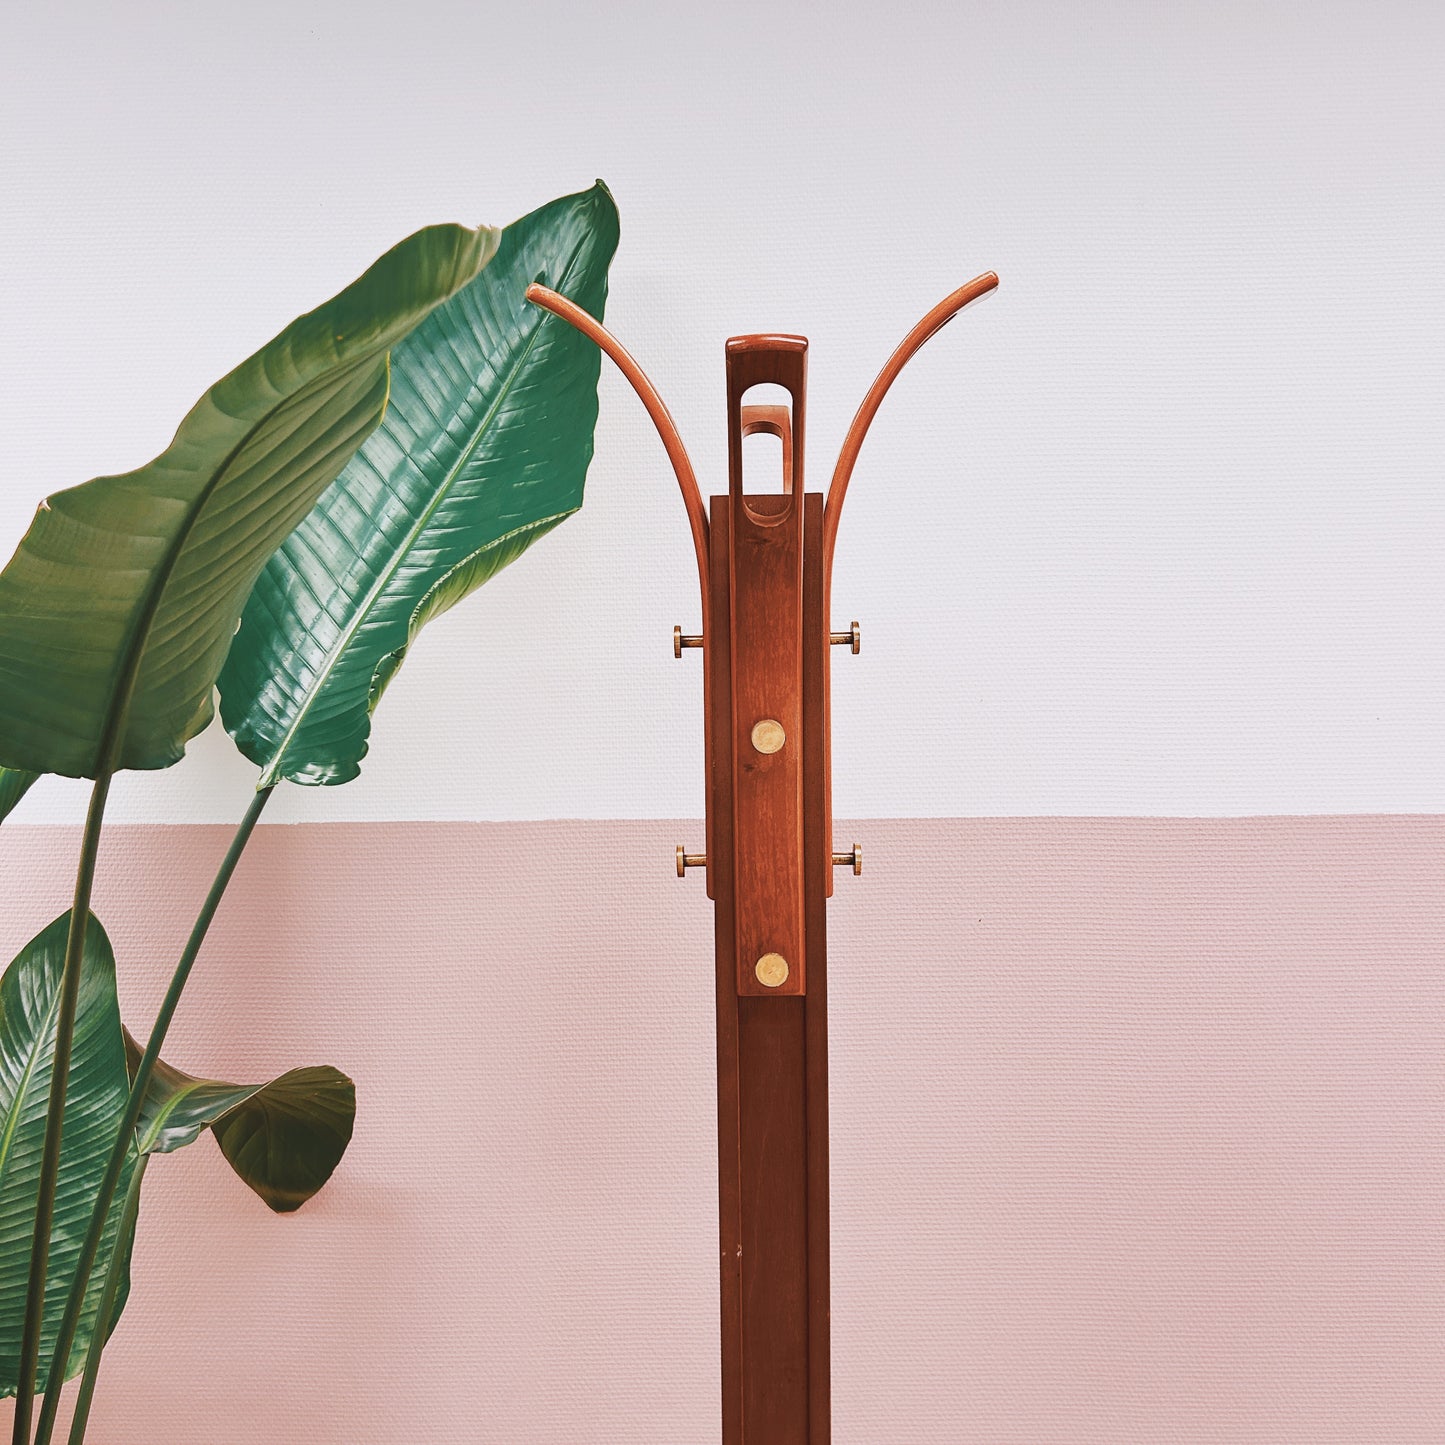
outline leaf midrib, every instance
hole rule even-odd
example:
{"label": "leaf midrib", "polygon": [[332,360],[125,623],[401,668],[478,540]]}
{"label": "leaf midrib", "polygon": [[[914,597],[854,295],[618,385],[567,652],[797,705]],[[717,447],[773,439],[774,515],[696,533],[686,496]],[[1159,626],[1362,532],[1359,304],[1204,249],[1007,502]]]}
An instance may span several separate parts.
{"label": "leaf midrib", "polygon": [[22,1073],[20,1084],[17,1088],[14,1104],[8,1112],[3,1139],[0,1143],[0,1181],[4,1181],[19,1124],[20,1117],[39,1058],[43,1053],[59,1008],[61,993],[60,988],[53,988],[43,1025],[37,1032],[35,1045]]}
{"label": "leaf midrib", "polygon": [[[96,757],[97,772],[112,772],[123,742],[124,726],[147,643],[162,597],[203,512],[244,448],[280,412],[326,382],[346,378],[375,362],[376,354],[369,354],[344,367],[324,372],[290,394],[256,420],[219,463],[189,509],[183,524],[158,569],[128,632],[127,648],[122,670],[110,694]],[[390,349],[382,353],[386,384],[380,416],[384,416],[390,393]]]}
{"label": "leaf midrib", "polygon": [[[325,655],[323,667],[319,671],[322,681],[302,703],[273,751],[273,760],[262,774],[261,786],[279,782],[286,756],[298,732],[321,697],[338,661],[371,613],[379,597],[395,576],[413,546],[449,494],[460,472],[474,456],[503,401],[508,397],[522,367],[529,356],[548,319],[541,315],[516,360],[509,370],[496,398],[468,443],[435,491],[433,498],[380,573],[359,607],[354,610],[352,620]],[[565,264],[559,285],[564,287],[585,240],[580,240]],[[469,555],[474,556],[487,549],[485,545]]]}
{"label": "leaf midrib", "polygon": [[[137,1142],[139,1152],[143,1154],[151,1152],[172,1117],[186,1099],[206,1088],[215,1086],[215,1081],[200,1079],[195,1079],[168,1097],[165,1105],[156,1115],[151,1126]],[[212,1127],[264,1089],[266,1084],[252,1086],[237,1086],[244,1092],[215,1117],[202,1123],[201,1129]]]}

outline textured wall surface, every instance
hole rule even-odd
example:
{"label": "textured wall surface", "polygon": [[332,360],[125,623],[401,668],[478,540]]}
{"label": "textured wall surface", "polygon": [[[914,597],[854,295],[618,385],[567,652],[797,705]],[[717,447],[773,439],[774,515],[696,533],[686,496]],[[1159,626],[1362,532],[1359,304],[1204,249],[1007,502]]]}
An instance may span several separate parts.
{"label": "textured wall surface", "polygon": [[[928,345],[887,400],[861,458],[839,538],[834,624],[863,623],[864,653],[834,666],[835,809],[858,824],[869,865],[832,903],[836,1408],[838,1445],[1438,1445],[1445,1440],[1445,975],[1439,966],[1445,909],[1445,494],[1444,7],[1418,0],[867,4],[250,0],[243,6],[81,0],[15,9],[0,57],[0,557],[48,492],[151,458],[208,384],[423,223],[505,221],[604,176],[623,217],[607,320],[657,378],[710,492],[723,478],[723,339],[750,330],[810,336],[809,484],[823,486],[854,406],[902,333],[945,292],[990,267],[1002,288]],[[174,1061],[239,1077],[328,1060],[357,1076],[359,1130],[333,1184],[294,1219],[270,1218],[204,1142],[152,1170],[131,1302],[102,1375],[92,1445],[709,1445],[717,1414],[711,919],[700,880],[672,878],[671,846],[700,845],[703,798],[700,658],[671,659],[670,628],[699,619],[684,515],[650,422],[608,368],[584,512],[422,637],[381,706],[362,778],[342,789],[283,789],[244,864],[174,1029]],[[97,905],[118,944],[126,1016],[142,1030],[256,773],[214,729],[170,772],[117,779]],[[0,940],[10,952],[65,907],[85,785],[47,779],[0,831]]]}
{"label": "textured wall surface", "polygon": [[[607,320],[657,378],[709,491],[724,485],[723,340],[735,332],[786,330],[810,337],[809,483],[825,485],[849,418],[884,359],[920,314],[971,275],[995,268],[1001,289],[928,345],[887,400],[861,458],[839,536],[834,621],[861,620],[866,651],[836,675],[836,810],[845,817],[1445,811],[1445,671],[1433,618],[1445,613],[1445,349],[1442,345],[1445,8],[1425,0],[935,3],[463,3],[459,0],[249,0],[244,7],[92,2],[20,9],[0,90],[2,239],[0,553],[47,491],[151,458],[205,386],[419,224],[505,220],[604,176],[623,221]],[[288,821],[692,816],[703,810],[697,658],[674,664],[670,629],[700,616],[684,515],[651,422],[608,368],[585,511],[420,641],[378,715],[371,765],[353,786],[276,801]],[[117,786],[117,817],[227,822],[252,772],[215,736],[181,770]],[[82,790],[35,796],[26,818],[79,821]]]}
{"label": "textured wall surface", "polygon": [[[1445,1435],[1444,1047],[1445,820],[1340,818],[864,822],[865,875],[841,880],[831,914],[835,1415],[838,1445],[1436,1445]],[[357,1078],[360,1114],[353,1147],[329,1187],[295,1217],[274,1218],[235,1181],[208,1139],[156,1164],[146,1183],[133,1299],[106,1359],[94,1438],[119,1445],[519,1445],[706,1445],[717,1425],[716,1228],[710,913],[701,880],[672,877],[670,849],[695,823],[262,827],[173,1031],[176,1061],[244,1077],[305,1062],[335,1062]],[[127,1015],[146,1017],[224,840],[224,830],[132,828],[107,844],[97,908],[116,940]],[[0,868],[38,870],[37,895],[62,892],[75,841],[70,829],[0,828]],[[29,897],[0,927],[11,951],[49,916]]]}

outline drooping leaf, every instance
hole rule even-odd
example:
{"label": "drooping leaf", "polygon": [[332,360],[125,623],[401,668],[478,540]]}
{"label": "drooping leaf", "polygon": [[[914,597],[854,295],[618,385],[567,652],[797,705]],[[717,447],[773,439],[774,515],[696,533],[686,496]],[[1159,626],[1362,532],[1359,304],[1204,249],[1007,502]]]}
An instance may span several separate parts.
{"label": "drooping leaf", "polygon": [[[330,1177],[350,1141],[355,1117],[355,1088],[348,1076],[329,1066],[294,1069],[265,1084],[243,1085],[193,1077],[158,1059],[142,1112],[137,1138],[142,1152],[166,1153],[182,1148],[210,1127],[234,1172],[275,1212],[292,1212],[312,1197]],[[140,1060],[141,1048],[127,1032],[126,1051],[132,1071]]]}
{"label": "drooping leaf", "polygon": [[[0,1396],[15,1393],[46,1113],[53,1071],[55,1023],[69,920],[68,912],[25,946],[0,979]],[[114,955],[103,928],[93,916],[88,921],[67,1089],[66,1111],[46,1285],[42,1360],[53,1351],[57,1326],[98,1187],[124,1114],[129,1086],[116,990]],[[124,1191],[136,1158],[133,1150],[100,1247],[102,1265],[118,1246],[124,1252],[125,1266],[110,1325],[119,1317],[129,1286],[128,1264],[132,1238],[118,1239]],[[95,1325],[104,1269],[93,1271],[78,1334],[70,1355],[67,1377],[80,1369]]]}
{"label": "drooping leaf", "polygon": [[160,768],[174,763],[212,715],[212,688],[259,569],[379,421],[387,398],[389,349],[436,305],[479,273],[494,249],[496,232],[440,225],[418,232],[392,249],[338,296],[298,319],[208,391],[184,419],[170,447],[151,463],[128,474],[98,478],[47,498],[0,579],[0,765],[84,777],[109,768]]}
{"label": "drooping leaf", "polygon": [[40,775],[31,771],[0,767],[0,820],[4,820],[38,779]]}
{"label": "drooping leaf", "polygon": [[481,275],[430,314],[393,352],[391,401],[384,420],[259,575],[220,680],[222,720],[246,756],[263,767],[261,782],[344,783],[356,776],[367,747],[371,711],[424,622],[456,603],[580,506],[597,412],[598,349],[571,328],[525,301],[526,286],[539,279],[601,317],[606,297],[606,271],[618,240],[617,213],[610,195],[603,183],[545,206],[503,230],[497,255]]}

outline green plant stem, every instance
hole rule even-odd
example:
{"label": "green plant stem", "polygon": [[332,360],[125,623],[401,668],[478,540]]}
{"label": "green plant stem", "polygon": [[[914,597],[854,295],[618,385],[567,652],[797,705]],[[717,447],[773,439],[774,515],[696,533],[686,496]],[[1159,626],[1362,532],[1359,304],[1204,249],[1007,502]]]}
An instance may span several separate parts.
{"label": "green plant stem", "polygon": [[[124,1244],[133,1229],[138,1212],[142,1182],[150,1156],[143,1153],[137,1160],[126,1195],[117,1240],[108,1263],[99,1302],[97,1318],[99,1322],[108,1321],[113,1310],[125,1255]],[[83,1445],[84,1438],[96,1382],[108,1334],[102,1322],[92,1333],[82,1378],[73,1413],[68,1439],[69,1445]]]}
{"label": "green plant stem", "polygon": [[35,1393],[44,1313],[47,1267],[58,1177],[67,1085],[92,888],[104,813],[112,775],[110,768],[102,768],[95,779],[84,826],[62,973],[51,1081],[39,1179],[19,1364],[13,1432],[13,1445],[28,1445]]}
{"label": "green plant stem", "polygon": [[[77,1331],[92,1270],[95,1266],[108,1215],[126,1165],[152,1075],[169,1027],[192,968],[222,898],[261,813],[275,785],[259,790],[239,825],[207,895],[172,976],[130,1088],[127,1106],[105,1173],[98,1190],[89,1225],[75,1269],[57,1339],[35,1437],[35,1445],[50,1445],[68,1358]],[[107,1320],[97,1317],[97,1330],[103,1337]],[[17,1435],[16,1445],[25,1445]]]}

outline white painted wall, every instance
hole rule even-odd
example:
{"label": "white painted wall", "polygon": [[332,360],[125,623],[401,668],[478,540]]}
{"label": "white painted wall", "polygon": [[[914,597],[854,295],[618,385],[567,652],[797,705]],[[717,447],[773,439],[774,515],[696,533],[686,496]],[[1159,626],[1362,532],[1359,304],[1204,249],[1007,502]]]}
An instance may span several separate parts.
{"label": "white painted wall", "polygon": [[[1178,814],[1445,810],[1445,347],[1442,343],[1445,20],[1431,4],[804,6],[246,4],[91,3],[14,12],[3,67],[0,550],[17,540],[41,494],[154,455],[197,394],[293,315],[337,289],[404,233],[432,220],[502,221],[602,175],[624,217],[608,321],[658,377],[710,486],[722,484],[722,340],[744,329],[793,329],[811,336],[811,470],[821,484],[855,403],[899,335],[937,298],[980,269],[999,271],[1001,292],[931,343],[889,400],[860,463],[839,547],[835,621],[863,620],[864,654],[836,668],[835,794],[839,815]],[[699,657],[671,660],[670,626],[698,619],[687,530],[660,448],[627,388],[608,372],[586,511],[424,639],[384,703],[364,777],[330,793],[291,791],[270,816],[319,819],[697,815],[702,807]],[[168,775],[124,778],[113,806],[121,819],[232,819],[242,808],[252,772],[215,733]],[[85,787],[52,782],[17,817],[76,819]]]}

